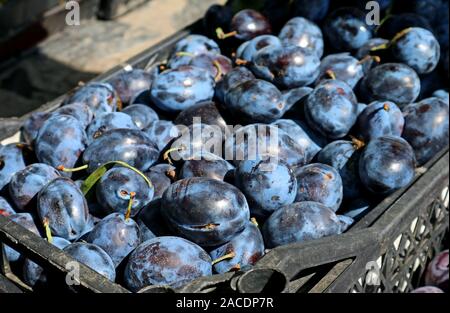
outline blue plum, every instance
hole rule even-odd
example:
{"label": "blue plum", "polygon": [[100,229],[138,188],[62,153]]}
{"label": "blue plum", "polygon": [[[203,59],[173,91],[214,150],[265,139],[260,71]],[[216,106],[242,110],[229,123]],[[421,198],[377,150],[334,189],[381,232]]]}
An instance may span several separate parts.
{"label": "blue plum", "polygon": [[346,83],[353,89],[359,81],[364,75],[363,66],[361,62],[357,59],[353,57],[348,53],[339,53],[337,54],[331,54],[322,59],[320,66],[320,73],[318,78],[318,82],[324,79],[329,79],[331,74],[335,80],[337,79]]}
{"label": "blue plum", "polygon": [[306,201],[291,204],[283,207],[273,213],[265,223],[262,231],[265,242],[267,248],[274,248],[278,246],[299,242],[303,242],[342,233],[342,228],[340,220],[332,210],[324,205],[316,202]]}
{"label": "blue plum", "polygon": [[226,107],[230,114],[248,122],[255,122],[270,123],[282,117],[285,107],[283,96],[279,90],[271,83],[263,80],[255,79],[243,83],[232,89],[228,92],[225,99]]}
{"label": "blue plum", "polygon": [[355,8],[340,8],[331,13],[325,22],[323,29],[323,32],[329,44],[337,51],[349,51],[358,49],[362,46],[369,40],[372,38],[372,32],[370,28],[366,23],[366,14],[363,12]]}
{"label": "blue plum", "polygon": [[421,86],[420,80],[417,74],[413,69],[406,65],[401,63],[386,63],[381,65],[377,66],[370,70],[368,74],[361,80],[361,91],[360,93],[368,103],[379,100],[382,101],[391,101],[395,103],[401,108],[410,103],[414,102],[418,97],[420,92]]}
{"label": "blue plum", "polygon": [[295,199],[296,202],[311,201],[320,203],[326,206],[335,212],[339,209],[343,199],[343,183],[339,173],[336,169],[326,164],[312,163],[300,168],[296,171],[297,185],[297,191]]}
{"label": "blue plum", "polygon": [[227,124],[220,112],[218,106],[215,102],[211,101],[207,101],[203,102],[200,102],[191,107],[184,110],[179,114],[173,122],[177,125],[182,125],[189,126],[193,124],[198,121],[205,124],[213,126],[218,126],[223,129],[225,134],[228,131]]}
{"label": "blue plum", "polygon": [[21,211],[25,210],[30,211],[34,210],[36,203],[36,197],[37,195],[47,183],[60,176],[58,171],[52,167],[48,165],[40,163],[35,163],[28,166],[22,170],[15,173],[12,177],[9,186],[9,193],[12,200],[16,207]]}
{"label": "blue plum", "polygon": [[134,220],[126,217],[122,214],[116,213],[112,213],[104,218],[94,226],[94,228],[87,234],[86,241],[96,245],[104,250],[110,256],[116,267],[141,243],[141,239],[140,228]]}
{"label": "blue plum", "polygon": [[175,125],[173,122],[165,120],[157,120],[153,122],[147,127],[143,131],[151,140],[151,141],[155,143],[159,151],[161,151],[175,138],[179,137],[180,133],[179,129]]}
{"label": "blue plum", "polygon": [[414,179],[416,162],[413,149],[406,141],[400,137],[390,136],[381,136],[370,141],[362,153],[359,162],[359,172],[362,183],[369,191],[376,194],[387,195],[409,184]]}
{"label": "blue plum", "polygon": [[229,58],[220,54],[206,53],[196,56],[194,56],[187,65],[188,65],[206,70],[215,80],[216,82],[221,80],[223,77],[225,75],[232,70],[233,67],[232,62]]}
{"label": "blue plum", "polygon": [[155,144],[150,137],[140,130],[126,129],[115,129],[105,133],[100,137],[96,139],[88,146],[83,154],[83,163],[88,165],[88,171],[92,172],[105,163],[112,161],[122,161],[136,168],[141,171],[145,171],[156,162],[159,156],[159,151]]}
{"label": "blue plum", "polygon": [[386,135],[401,136],[404,126],[404,118],[401,110],[397,106],[396,104],[390,101],[376,101],[369,104],[358,117],[357,123],[358,129],[358,133],[365,141],[369,141],[375,138]]}
{"label": "blue plum", "polygon": [[11,205],[5,198],[0,196],[0,215],[7,216],[9,216],[16,213],[15,211]]}
{"label": "blue plum", "polygon": [[214,179],[223,181],[228,172],[232,171],[235,168],[228,162],[219,157],[213,158],[206,158],[200,155],[200,157],[188,160],[186,160],[180,170],[179,178],[182,179],[194,177],[205,177]]}
{"label": "blue plum", "polygon": [[227,183],[213,179],[201,177],[196,177],[180,180],[172,184],[165,192],[162,198],[162,212],[168,226],[184,237],[202,246],[211,246],[223,244],[228,241],[245,228],[246,223],[250,218],[249,208],[244,195],[235,187]]}
{"label": "blue plum", "polygon": [[247,266],[253,266],[264,254],[265,249],[262,235],[258,227],[253,222],[248,222],[246,228],[241,233],[237,235],[230,241],[224,245],[218,247],[209,252],[213,262],[221,258],[225,257],[225,259],[214,264],[213,267],[216,272],[220,274],[234,270],[238,270]]}
{"label": "blue plum", "polygon": [[247,82],[245,81],[253,80],[255,77],[252,72],[245,67],[236,67],[230,71],[227,75],[225,75],[223,79],[217,83],[215,90],[215,96],[222,105],[225,104],[225,99],[228,92],[242,83]]}
{"label": "blue plum", "polygon": [[83,103],[89,106],[95,116],[101,113],[107,113],[115,111],[121,107],[121,101],[114,89],[112,85],[108,83],[92,82],[87,84],[76,90],[74,94],[69,97],[65,102],[66,104],[79,103]]}
{"label": "blue plum", "polygon": [[236,13],[233,17],[230,24],[230,29],[232,32],[236,32],[235,37],[240,40],[247,41],[252,39],[258,36],[271,33],[272,29],[270,24],[266,17],[265,17],[260,13],[254,10],[250,9],[245,9]]}
{"label": "blue plum", "polygon": [[[38,230],[31,214],[27,213],[17,213],[9,216],[8,217],[10,220],[18,224],[26,229],[31,232],[40,237],[40,234]],[[4,249],[6,257],[7,258],[9,262],[14,262],[18,261],[21,257],[21,254],[17,251],[8,246],[5,246]]]}
{"label": "blue plum", "polygon": [[[48,279],[47,274],[43,268],[34,262],[29,259],[25,259],[23,267],[23,274],[24,282],[29,286],[33,287],[44,286],[48,283]],[[67,240],[59,237],[53,237],[51,244],[58,248],[62,250],[71,243]]]}
{"label": "blue plum", "polygon": [[176,179],[176,169],[174,166],[167,164],[158,164],[149,168],[149,170],[144,173],[153,185],[154,189],[154,194],[153,199],[160,198],[166,189],[171,185],[172,181]]}
{"label": "blue plum", "polygon": [[133,104],[128,106],[120,112],[129,115],[134,123],[139,129],[143,129],[149,126],[153,122],[159,120],[158,114],[150,107],[146,105],[142,104]]}
{"label": "blue plum", "polygon": [[242,44],[236,53],[236,58],[250,62],[252,61],[254,56],[263,48],[269,46],[281,46],[282,43],[278,37],[271,35],[263,35],[256,37],[251,40],[246,42]]}
{"label": "blue plum", "polygon": [[59,108],[52,113],[52,115],[68,115],[72,116],[78,120],[80,122],[84,130],[91,123],[94,117],[94,115],[90,107],[87,105],[83,103],[74,103],[66,105],[65,105]]}
{"label": "blue plum", "polygon": [[297,180],[295,175],[288,165],[281,161],[275,160],[267,159],[265,160],[245,160],[240,163],[235,172],[235,185],[243,192],[247,199],[252,210],[256,210],[263,215],[267,215],[280,208],[281,206],[290,204],[294,202],[297,192]]}
{"label": "blue plum", "polygon": [[388,44],[389,42],[390,41],[383,38],[373,38],[369,40],[356,51],[354,55],[356,59],[361,60],[361,61],[363,68],[364,74],[368,73],[370,69],[374,66],[376,61],[380,61],[375,58],[371,57],[372,54],[376,55],[378,53],[370,51],[373,49],[373,48]]}
{"label": "blue plum", "polygon": [[221,52],[219,47],[216,42],[202,35],[192,34],[194,35],[190,35],[176,43],[176,44],[171,54],[170,60],[168,64],[169,68],[176,68],[182,65],[187,65],[190,61],[192,57],[190,56],[194,55],[194,56],[206,53],[220,54]]}
{"label": "blue plum", "polygon": [[89,217],[88,207],[87,202],[82,192],[74,182],[67,178],[60,177],[53,180],[44,187],[39,193],[37,199],[37,210],[40,220],[44,223],[48,221],[51,232],[56,236],[72,241],[80,237],[86,227]]}
{"label": "blue plum", "polygon": [[352,141],[340,140],[334,141],[327,145],[318,153],[317,158],[318,162],[329,165],[336,169],[341,177],[343,186],[343,193],[344,199],[352,199],[362,195],[363,191],[359,177],[359,169],[358,165],[359,163],[360,151],[364,144],[356,139]]}
{"label": "blue plum", "polygon": [[126,285],[133,291],[137,291],[146,286],[153,285],[168,285],[175,288],[180,287],[197,278],[204,276],[208,276],[212,274],[211,260],[208,254],[199,246],[182,238],[170,236],[164,236],[151,239],[141,244],[131,255],[125,269],[124,278]]}
{"label": "blue plum", "polygon": [[133,121],[130,115],[120,112],[112,112],[110,113],[106,113],[98,114],[91,124],[88,127],[86,131],[88,142],[88,144],[92,143],[95,139],[101,136],[106,132],[110,130],[117,129],[139,129]]}
{"label": "blue plum", "polygon": [[419,74],[424,74],[429,73],[435,69],[439,62],[440,58],[440,47],[439,43],[433,34],[433,33],[426,29],[418,27],[413,27],[405,30],[403,35],[399,38],[395,38],[392,47],[392,52],[395,59],[399,62],[404,63],[414,69]]}
{"label": "blue plum", "polygon": [[422,166],[438,153],[441,150],[447,146],[449,141],[449,104],[438,98],[434,97],[422,100],[418,103],[410,104],[404,108],[405,124],[404,130],[402,135],[409,143],[413,147],[416,157],[418,165]]}
{"label": "blue plum", "polygon": [[280,47],[274,46],[268,46],[260,50],[255,56],[251,65],[251,69],[256,76],[271,82],[283,89],[291,89],[296,87],[300,87],[308,85],[315,81],[319,74],[320,60],[316,53],[294,45]]}
{"label": "blue plum", "polygon": [[[54,115],[46,121],[40,130],[35,142],[35,149],[37,158],[41,162],[57,168],[61,167],[68,168],[73,168],[78,161],[86,146],[87,140],[86,134],[82,125],[76,118],[68,115]],[[63,174],[69,176],[69,172]]]}
{"label": "blue plum", "polygon": [[[96,187],[96,194],[98,202],[104,209],[108,213],[118,212],[123,214],[127,213],[127,209],[130,202],[132,200],[131,212],[131,216],[135,216],[141,208],[148,204],[152,200],[154,192],[153,186],[150,187],[146,180],[139,174],[128,168],[119,166],[108,170],[101,178]],[[131,196],[133,192],[135,196]]]}
{"label": "blue plum", "polygon": [[199,102],[204,101],[211,100],[214,94],[215,81],[213,77],[204,69],[191,66],[181,66],[180,68],[165,71],[156,77],[152,84],[150,92],[152,101],[162,110],[171,113],[177,113]]}
{"label": "blue plum", "polygon": [[119,98],[123,103],[128,104],[133,97],[138,94],[150,88],[152,81],[152,74],[140,69],[133,69],[129,71],[122,71],[109,80],[109,82],[117,93]]}
{"label": "blue plum", "polygon": [[34,142],[38,134],[39,130],[45,122],[49,117],[51,113],[45,112],[33,112],[24,122],[21,128],[21,140],[31,145],[35,143]]}
{"label": "blue plum", "polygon": [[26,165],[22,149],[20,144],[8,144],[4,146],[0,144],[0,192],[10,181],[12,176],[18,171],[24,169]]}
{"label": "blue plum", "polygon": [[81,242],[77,242],[66,246],[63,250],[77,261],[85,265],[112,281],[114,281],[116,277],[115,267],[113,261],[105,251],[99,247],[93,244]]}
{"label": "blue plum", "polygon": [[357,102],[356,97],[350,86],[343,82],[338,80],[323,80],[309,95],[306,101],[305,108],[305,112],[306,120],[310,127],[324,136],[331,139],[338,139],[347,135],[355,123],[357,118]]}
{"label": "blue plum", "polygon": [[322,57],[324,49],[324,44],[322,32],[320,28],[314,23],[302,17],[294,17],[286,23],[280,32],[279,37],[284,46],[294,45],[314,53],[316,54],[318,58]]}
{"label": "blue plum", "polygon": [[166,236],[172,235],[173,233],[168,227],[163,217],[162,212],[162,198],[156,198],[151,202],[139,212],[135,219],[139,226],[141,233],[141,241],[144,242],[155,237]]}

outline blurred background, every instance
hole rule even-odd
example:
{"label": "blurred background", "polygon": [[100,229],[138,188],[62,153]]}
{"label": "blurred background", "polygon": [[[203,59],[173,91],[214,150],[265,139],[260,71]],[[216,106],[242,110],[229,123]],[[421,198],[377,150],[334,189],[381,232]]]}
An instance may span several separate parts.
{"label": "blurred background", "polygon": [[135,55],[200,18],[212,3],[225,3],[223,0],[77,0],[80,7],[80,26],[67,26],[65,18],[68,12],[65,0],[0,0],[0,118],[5,117],[20,116],[61,95],[72,89],[80,82],[87,81]]}

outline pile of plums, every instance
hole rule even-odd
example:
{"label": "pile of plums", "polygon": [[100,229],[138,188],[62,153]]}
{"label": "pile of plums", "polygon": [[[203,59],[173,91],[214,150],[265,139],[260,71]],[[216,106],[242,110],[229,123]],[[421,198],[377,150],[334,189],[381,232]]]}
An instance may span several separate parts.
{"label": "pile of plums", "polygon": [[[380,1],[382,25],[366,24],[365,1],[345,1],[347,8],[327,0],[263,1],[259,11],[240,8],[238,1],[210,7],[205,16],[203,33],[189,35],[174,45],[167,60],[141,69],[123,70],[107,82],[90,82],[71,92],[56,111],[33,113],[21,129],[22,142],[0,146],[0,213],[33,232],[106,277],[136,292],[149,285],[164,285],[179,288],[199,277],[251,268],[270,248],[341,234],[390,194],[409,185],[416,175],[417,168],[424,166],[448,146],[448,1],[435,0],[424,9],[420,1],[410,1],[407,11],[394,1]],[[7,246],[6,255],[10,262],[23,262],[23,278],[26,283],[34,287],[48,284],[47,271]]]}

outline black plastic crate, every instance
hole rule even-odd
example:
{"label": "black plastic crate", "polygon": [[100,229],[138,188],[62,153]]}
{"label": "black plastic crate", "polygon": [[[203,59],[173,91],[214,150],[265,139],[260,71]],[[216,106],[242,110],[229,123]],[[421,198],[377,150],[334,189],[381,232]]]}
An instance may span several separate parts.
{"label": "black plastic crate", "polygon": [[101,0],[98,15],[99,18],[107,20],[111,20],[116,18],[129,12],[150,1],[151,0]]}
{"label": "black plastic crate", "polygon": [[[439,249],[443,238],[448,231],[448,194],[449,156],[447,147],[437,156],[418,171],[415,180],[408,186],[386,198],[368,214],[343,234],[302,243],[291,244],[273,249],[260,260],[255,267],[247,272],[228,273],[201,278],[176,291],[181,292],[325,292],[406,292],[416,286],[426,263]],[[18,225],[0,215],[0,241],[15,248],[26,256],[45,268],[58,279],[60,286],[65,286],[66,264],[72,259],[67,255]],[[171,48],[177,41],[193,32],[197,33],[201,24],[197,22],[130,60],[128,64],[136,68],[143,68],[166,59]],[[76,291],[106,292],[129,292],[83,265],[80,265],[80,285],[76,287]],[[0,140],[7,138],[17,132],[26,116],[20,118],[0,120]],[[29,290],[13,272],[3,257],[2,274],[23,290]],[[123,64],[100,76],[94,80],[107,80],[123,70]],[[51,111],[60,106],[64,96],[43,106],[40,110]],[[374,272],[381,280],[379,285],[368,284],[366,279],[369,270],[373,278]],[[168,288],[151,286],[141,292],[166,292],[173,291]]]}

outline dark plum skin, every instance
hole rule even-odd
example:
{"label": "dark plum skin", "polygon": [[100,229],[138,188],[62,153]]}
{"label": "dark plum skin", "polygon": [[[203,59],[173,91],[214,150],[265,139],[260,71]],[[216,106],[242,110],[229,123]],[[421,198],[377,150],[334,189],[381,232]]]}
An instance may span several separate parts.
{"label": "dark plum skin", "polygon": [[83,163],[88,165],[88,171],[92,172],[105,163],[111,161],[122,161],[136,168],[141,171],[145,171],[156,162],[159,156],[159,150],[150,138],[143,132],[139,130],[125,129],[115,129],[107,132],[95,140],[88,146],[83,154]]}
{"label": "dark plum skin", "polygon": [[146,286],[153,285],[168,285],[174,288],[178,288],[199,277],[212,275],[211,259],[207,253],[199,246],[189,241],[182,238],[170,236],[164,236],[151,239],[141,244],[131,255],[125,269],[124,277],[125,283],[130,290],[137,291]]}
{"label": "dark plum skin", "polygon": [[230,163],[218,157],[214,159],[204,158],[198,158],[190,160],[186,160],[180,170],[179,178],[182,179],[194,177],[205,177],[223,181],[228,172],[232,171],[235,168]]}
{"label": "dark plum skin", "polygon": [[[285,103],[284,116],[288,116],[292,113],[295,118],[299,118],[299,117],[303,116],[303,109],[304,101],[311,92],[312,92],[313,88],[309,87],[300,87],[287,90],[283,90],[282,92]],[[298,117],[297,109],[301,111],[301,115]]]}
{"label": "dark plum skin", "polygon": [[153,199],[160,198],[166,189],[171,185],[172,181],[176,179],[176,169],[174,166],[167,164],[158,164],[154,166],[144,173],[149,180],[150,180],[153,185],[154,189],[154,194]]}
{"label": "dark plum skin", "polygon": [[429,73],[435,69],[439,62],[440,56],[440,47],[439,43],[433,34],[433,33],[426,29],[418,27],[415,27],[408,29],[407,33],[402,36],[397,40],[395,42],[392,47],[392,52],[395,58],[399,62],[404,63],[414,69],[419,74],[424,74]]}
{"label": "dark plum skin", "polygon": [[258,51],[268,46],[281,46],[282,44],[279,38],[275,36],[271,35],[263,35],[256,37],[249,41],[244,42],[238,49],[236,53],[236,57],[246,61],[251,62]]}
{"label": "dark plum skin", "polygon": [[105,251],[99,247],[93,244],[81,242],[77,242],[66,246],[63,250],[77,261],[89,267],[93,270],[102,275],[108,279],[114,282],[116,276],[115,267],[113,262],[109,255]]}
{"label": "dark plum skin", "polygon": [[223,77],[225,75],[232,70],[233,67],[232,62],[229,58],[220,54],[207,53],[196,56],[194,56],[187,65],[204,69],[214,78],[216,82],[221,80]]}
{"label": "dark plum skin", "polygon": [[403,138],[392,136],[381,136],[369,142],[362,153],[359,162],[359,172],[362,183],[369,191],[376,194],[387,195],[409,184],[414,179],[416,162],[413,149]]}
{"label": "dark plum skin", "polygon": [[103,207],[106,212],[111,213],[116,212],[124,214],[126,213],[130,200],[130,193],[134,192],[135,194],[131,209],[131,216],[135,216],[141,208],[148,204],[152,200],[154,192],[154,188],[149,186],[145,179],[140,175],[131,169],[123,167],[114,167],[106,172],[101,178],[96,187],[96,193],[99,204]]}
{"label": "dark plum skin", "polygon": [[[32,215],[28,213],[17,213],[9,216],[8,217],[10,220],[16,223],[33,233],[40,237],[40,234],[37,228],[33,219]],[[6,257],[7,258],[9,262],[15,262],[19,260],[21,256],[21,254],[17,251],[8,246],[5,245],[4,249]]]}
{"label": "dark plum skin", "polygon": [[401,111],[396,104],[390,101],[376,101],[369,104],[358,117],[357,124],[359,131],[359,133],[366,142],[378,137],[386,135],[401,136],[405,123],[403,115]]}
{"label": "dark plum skin", "polygon": [[11,198],[17,209],[22,211],[26,210],[29,211],[33,210],[36,204],[35,201],[37,195],[47,183],[60,176],[58,171],[52,167],[41,163],[35,163],[28,166],[22,170],[15,173],[12,177],[9,186],[9,193]]}
{"label": "dark plum skin", "polygon": [[129,71],[123,71],[119,73],[112,79],[109,82],[117,93],[121,101],[126,104],[130,103],[130,100],[136,95],[150,88],[152,81],[152,75],[149,73],[141,69],[133,69]]}
{"label": "dark plum skin", "polygon": [[[41,162],[57,168],[61,166],[68,168],[73,168],[78,161],[86,146],[87,140],[86,134],[82,125],[76,118],[68,115],[54,115],[46,121],[40,130],[35,143],[35,150],[37,158]],[[70,176],[70,173],[64,173],[65,176]]]}
{"label": "dark plum skin", "polygon": [[12,176],[18,171],[24,169],[26,165],[22,150],[19,144],[10,144],[2,146],[0,143],[0,192],[10,181]]}
{"label": "dark plum skin", "polygon": [[26,119],[21,128],[21,141],[23,141],[30,145],[34,144],[34,142],[38,134],[39,130],[45,122],[50,116],[51,113],[45,112],[33,112],[28,119]]}
{"label": "dark plum skin", "polygon": [[294,45],[280,47],[274,46],[269,46],[262,49],[256,54],[250,68],[256,76],[271,82],[283,89],[291,89],[308,85],[315,81],[319,74],[320,60],[316,53]]}
{"label": "dark plum skin", "polygon": [[433,259],[429,264],[426,270],[425,275],[425,284],[429,286],[435,286],[440,288],[443,290],[448,291],[449,275],[449,251],[448,249],[441,252],[433,258]]}
{"label": "dark plum skin", "polygon": [[157,76],[153,82],[150,92],[152,101],[162,110],[171,113],[177,113],[199,102],[204,101],[211,100],[214,94],[215,81],[213,77],[205,70],[201,68],[190,66],[182,66],[178,68],[166,71]]}
{"label": "dark plum skin", "polygon": [[260,13],[254,10],[248,9],[244,9],[235,14],[232,19],[230,26],[230,30],[237,32],[236,37],[240,40],[247,41],[252,39],[258,36],[271,33],[272,29],[270,24],[266,17],[265,17]]}
{"label": "dark plum skin", "polygon": [[223,129],[225,134],[228,131],[226,122],[222,116],[220,112],[216,103],[212,101],[206,101],[204,102],[200,102],[191,107],[186,109],[179,113],[174,122],[174,124],[178,125],[182,125],[189,126],[193,124],[198,120],[200,123],[204,123],[208,125],[214,126],[218,126]]}
{"label": "dark plum skin", "polygon": [[263,80],[256,79],[245,82],[230,90],[227,94],[225,100],[227,108],[231,115],[235,116],[245,121],[254,122],[270,123],[282,117],[285,105],[283,96],[279,90],[271,83]]}
{"label": "dark plum skin", "polygon": [[123,214],[113,213],[104,218],[94,226],[93,230],[88,233],[86,240],[89,243],[95,244],[104,250],[110,256],[116,267],[121,263],[123,259],[129,255],[141,242],[141,238],[139,226],[137,224],[132,218],[126,219]]}
{"label": "dark plum skin", "polygon": [[151,140],[157,147],[160,152],[175,138],[179,137],[180,132],[173,122],[165,120],[158,120],[153,122],[146,128],[143,131]]}
{"label": "dark plum skin", "polygon": [[110,130],[117,129],[138,129],[138,128],[129,115],[121,112],[112,112],[110,113],[106,113],[98,114],[94,120],[89,126],[86,131],[87,136],[88,140],[88,144],[92,143],[95,139],[101,136],[106,132]]}
{"label": "dark plum skin", "polygon": [[[176,68],[182,65],[187,65],[191,59],[191,55],[195,55],[194,56],[206,53],[220,54],[221,52],[219,47],[216,42],[206,37],[201,35],[194,34],[188,36],[177,43],[172,51],[170,59],[168,65],[171,68]],[[179,55],[180,53],[184,53],[188,55]]]}
{"label": "dark plum skin", "polygon": [[363,66],[359,61],[359,60],[353,57],[348,53],[339,53],[337,54],[331,54],[323,58],[320,65],[320,73],[318,78],[318,82],[319,81],[330,78],[329,73],[330,72],[334,73],[335,78],[348,84],[353,89],[359,81],[364,75]]}
{"label": "dark plum skin", "polygon": [[323,28],[323,32],[329,43],[336,51],[349,51],[358,49],[362,46],[369,40],[372,38],[372,31],[366,23],[366,14],[363,12],[355,8],[342,8],[333,12],[326,20]]}
{"label": "dark plum skin", "polygon": [[353,199],[362,195],[362,191],[361,183],[359,177],[359,170],[358,163],[359,165],[360,148],[359,143],[345,140],[337,140],[330,143],[319,152],[317,156],[317,162],[329,165],[336,169],[341,177],[343,186],[343,193],[344,199]]}
{"label": "dark plum skin", "polygon": [[41,222],[48,220],[51,232],[56,236],[61,237],[70,241],[77,239],[81,236],[88,222],[89,215],[87,202],[82,192],[74,182],[67,178],[60,177],[53,180],[49,183],[39,192],[37,200],[38,205],[37,210]]}
{"label": "dark plum skin", "polygon": [[406,139],[413,148],[415,153],[418,165],[422,166],[438,153],[441,150],[447,146],[449,141],[449,105],[442,100],[434,97],[422,100],[418,103],[410,104],[404,108],[405,125],[402,137]]}
{"label": "dark plum skin", "polygon": [[368,74],[361,80],[361,94],[368,103],[379,100],[383,102],[385,100],[395,102],[401,109],[406,105],[415,101],[419,95],[421,87],[420,80],[416,72],[407,65],[399,63],[386,63],[381,65],[377,66],[370,70]]}
{"label": "dark plum skin", "polygon": [[228,91],[236,87],[240,84],[250,80],[253,80],[255,77],[252,72],[245,67],[235,67],[226,75],[225,75],[223,79],[217,83],[215,90],[215,96],[221,104],[225,104],[225,98]]}
{"label": "dark plum skin", "polygon": [[316,87],[309,95],[306,101],[305,108],[305,112],[306,120],[310,127],[324,136],[331,139],[338,139],[343,137],[348,133],[355,123],[357,118],[357,102],[356,97],[350,86],[343,82],[338,80],[324,80],[316,86]]}
{"label": "dark plum skin", "polygon": [[135,219],[139,226],[141,233],[141,243],[156,237],[167,236],[174,234],[173,233],[166,224],[162,214],[162,198],[156,198],[151,202],[139,212]]}
{"label": "dark plum skin", "polygon": [[297,185],[297,193],[295,199],[296,202],[311,201],[320,203],[326,206],[335,212],[339,209],[343,199],[343,183],[339,173],[336,169],[326,164],[312,163],[301,168],[296,171]]}
{"label": "dark plum skin", "polygon": [[297,180],[293,171],[284,162],[276,160],[267,159],[265,160],[245,160],[240,163],[235,172],[235,185],[243,192],[247,199],[252,210],[256,210],[264,215],[268,215],[282,206],[293,203],[295,199],[297,191]]}
{"label": "dark plum skin", "polygon": [[328,236],[340,234],[342,231],[341,223],[337,215],[329,208],[317,202],[306,201],[294,203],[283,207],[273,213],[265,223],[262,231],[265,242],[267,248],[274,248],[279,246],[297,242],[303,242]]}
{"label": "dark plum skin", "polygon": [[225,155],[227,160],[232,160],[232,163],[237,166],[242,160],[253,159],[263,159],[268,156],[271,158],[278,159],[285,161],[293,170],[308,163],[305,147],[300,145],[284,131],[273,125],[259,124],[251,124],[240,128],[235,131],[232,136],[228,137],[225,142]]}
{"label": "dark plum skin", "polygon": [[52,113],[52,117],[54,115],[68,115],[72,116],[78,120],[80,122],[84,130],[91,123],[94,117],[94,115],[90,107],[87,105],[83,103],[73,103],[71,104],[65,105],[59,108]]}
{"label": "dark plum skin", "polygon": [[149,126],[153,122],[159,120],[159,116],[153,109],[146,105],[142,104],[133,104],[128,106],[120,112],[129,115],[134,123],[139,129],[143,129]]}
{"label": "dark plum skin", "polygon": [[229,242],[209,252],[209,254],[213,261],[230,253],[235,253],[234,257],[219,262],[213,265],[213,268],[215,272],[220,274],[239,269],[248,266],[253,266],[264,254],[265,249],[262,235],[258,227],[253,222],[248,222],[244,231],[237,235]]}
{"label": "dark plum skin", "polygon": [[283,45],[287,46],[292,45],[297,46],[304,49],[316,54],[318,58],[322,57],[324,49],[324,44],[322,32],[318,26],[312,22],[302,17],[295,17],[288,21],[285,25],[280,32],[279,37]]}
{"label": "dark plum skin", "polygon": [[323,20],[327,15],[330,4],[330,0],[317,0],[313,1],[305,0],[294,0],[293,4],[294,16],[301,16],[307,19],[315,22],[319,22]]}
{"label": "dark plum skin", "polygon": [[184,237],[202,246],[213,246],[222,244],[228,241],[238,233],[242,231],[250,217],[249,208],[244,195],[235,187],[227,183],[213,179],[200,177],[195,177],[177,181],[168,188],[164,194],[162,200],[163,215],[169,227],[173,229]]}
{"label": "dark plum skin", "polygon": [[115,111],[121,106],[121,101],[118,96],[113,87],[113,86],[107,83],[92,82],[82,87],[75,91],[75,93],[66,100],[65,104],[79,103],[83,103],[89,106],[95,116],[101,113],[107,113]]}
{"label": "dark plum skin", "polygon": [[[40,266],[34,262],[29,259],[24,260],[23,273],[24,282],[29,286],[34,287],[38,285],[44,286],[47,282],[47,275],[44,269]],[[62,250],[71,243],[67,240],[59,237],[53,237],[51,244],[58,248]]]}
{"label": "dark plum skin", "polygon": [[16,213],[15,211],[11,205],[5,198],[0,196],[0,215],[7,216],[9,216]]}
{"label": "dark plum skin", "polygon": [[230,22],[233,17],[233,12],[231,6],[225,5],[214,4],[209,7],[203,18],[203,25],[204,31],[208,33],[208,37],[212,38],[217,35],[215,32],[218,27],[222,28],[225,32],[229,31]]}

